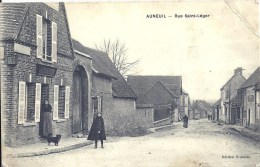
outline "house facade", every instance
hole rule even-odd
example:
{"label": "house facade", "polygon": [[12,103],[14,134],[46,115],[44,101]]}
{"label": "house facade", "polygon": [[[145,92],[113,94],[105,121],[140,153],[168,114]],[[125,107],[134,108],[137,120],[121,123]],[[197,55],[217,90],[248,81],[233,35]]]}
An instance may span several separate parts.
{"label": "house facade", "polygon": [[220,90],[221,92],[221,111],[219,115],[219,120],[226,123],[231,124],[233,124],[237,122],[237,112],[239,112],[236,107],[237,107],[236,103],[232,103],[232,101],[234,102],[237,97],[237,90],[245,81],[245,79],[242,73],[243,68],[239,67],[234,70],[234,75],[224,84]]}
{"label": "house facade", "polygon": [[260,132],[260,68],[258,67],[254,72],[242,85],[239,89],[238,94],[239,96],[238,101],[240,105],[241,124],[246,127],[248,127]]}
{"label": "house facade", "polygon": [[34,143],[40,140],[41,106],[43,100],[47,99],[51,105],[53,110],[53,127],[54,135],[58,133],[65,137],[77,133],[87,133],[91,122],[87,119],[91,117],[90,112],[91,107],[90,103],[91,73],[92,73],[91,62],[85,57],[76,56],[73,49],[64,3],[7,3],[1,5],[1,28],[0,26],[1,40],[0,44],[1,52],[1,122],[2,138],[5,145],[12,146]]}

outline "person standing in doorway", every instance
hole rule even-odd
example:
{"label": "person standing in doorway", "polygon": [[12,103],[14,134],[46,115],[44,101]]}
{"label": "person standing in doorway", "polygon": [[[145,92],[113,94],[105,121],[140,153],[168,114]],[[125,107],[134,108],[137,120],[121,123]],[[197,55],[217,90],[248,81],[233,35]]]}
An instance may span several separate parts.
{"label": "person standing in doorway", "polygon": [[104,148],[103,144],[103,140],[106,140],[106,136],[105,131],[104,121],[102,117],[101,112],[99,112],[98,111],[97,116],[94,120],[90,130],[90,132],[88,136],[87,140],[95,140],[95,148],[94,146],[95,150],[97,147],[97,143],[99,139],[101,142],[101,148]]}
{"label": "person standing in doorway", "polygon": [[52,106],[50,105],[48,100],[46,99],[44,100],[44,104],[42,104],[41,109],[41,118],[42,116],[40,124],[41,128],[41,137],[46,138],[50,135],[53,135],[52,124]]}

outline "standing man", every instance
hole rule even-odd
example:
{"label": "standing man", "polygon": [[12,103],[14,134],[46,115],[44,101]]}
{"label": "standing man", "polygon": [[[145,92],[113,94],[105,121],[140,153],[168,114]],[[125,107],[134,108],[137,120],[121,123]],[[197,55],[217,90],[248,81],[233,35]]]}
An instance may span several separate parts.
{"label": "standing man", "polygon": [[46,138],[50,135],[54,134],[53,133],[52,126],[52,107],[49,103],[47,99],[45,99],[44,101],[44,105],[43,103],[41,107],[41,112],[40,129],[40,133],[41,137]]}
{"label": "standing man", "polygon": [[95,148],[94,146],[95,150],[97,147],[97,143],[99,139],[101,142],[101,148],[104,148],[103,144],[103,140],[106,140],[106,136],[105,132],[104,121],[101,115],[101,112],[98,112],[97,116],[94,120],[90,130],[90,132],[88,136],[87,140],[95,140]]}

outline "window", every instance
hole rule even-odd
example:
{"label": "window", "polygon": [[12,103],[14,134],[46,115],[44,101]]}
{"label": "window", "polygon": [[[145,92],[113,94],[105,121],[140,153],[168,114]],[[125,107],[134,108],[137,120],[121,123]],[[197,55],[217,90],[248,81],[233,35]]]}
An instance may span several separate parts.
{"label": "window", "polygon": [[248,102],[254,102],[255,100],[254,101],[255,97],[254,95],[248,95]]}
{"label": "window", "polygon": [[66,86],[66,87],[64,86],[54,85],[54,100],[53,115],[53,119],[55,120],[60,119],[69,118],[69,101],[70,87]]}
{"label": "window", "polygon": [[41,88],[41,84],[37,83],[28,83],[21,81],[19,83],[19,88],[18,115],[18,124],[22,124],[26,122],[39,122],[40,120],[40,116]]}
{"label": "window", "polygon": [[26,107],[25,112],[25,118],[26,122],[32,122],[34,121],[35,113],[35,86],[36,88],[35,84],[29,83],[27,83],[26,86],[25,93],[26,91],[25,95],[26,99],[25,106]]}
{"label": "window", "polygon": [[[41,17],[43,16],[37,15],[36,18],[36,22],[37,22],[36,26],[37,32],[36,40],[37,44],[37,58],[41,58],[41,59],[50,61],[55,62],[57,62],[57,25],[56,23],[51,21],[46,18]],[[46,16],[47,18],[47,14],[46,12]]]}
{"label": "window", "polygon": [[51,22],[48,20],[44,18],[43,17],[43,21],[42,25],[43,29],[42,28],[43,49],[42,47],[43,51],[42,58],[50,61],[52,60],[51,55],[51,46],[52,48],[51,43],[52,41],[51,37],[52,39],[51,32]]}
{"label": "window", "polygon": [[62,119],[65,118],[65,86],[60,86],[59,89],[59,101],[58,105],[59,103],[58,117]]}

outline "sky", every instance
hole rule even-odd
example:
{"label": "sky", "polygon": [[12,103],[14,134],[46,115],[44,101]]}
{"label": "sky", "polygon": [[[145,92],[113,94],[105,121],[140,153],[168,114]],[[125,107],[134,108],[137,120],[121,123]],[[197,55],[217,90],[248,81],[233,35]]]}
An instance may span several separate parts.
{"label": "sky", "polygon": [[[220,98],[220,89],[234,73],[234,69],[238,67],[243,67],[243,74],[247,79],[260,64],[259,55],[259,4],[254,0],[228,0],[224,1],[218,0],[201,0],[196,2],[188,1],[156,2],[103,2],[73,3],[69,2],[65,3],[71,34],[73,38],[79,41],[84,45],[90,47],[95,48],[95,43],[102,43],[104,39],[119,40],[126,44],[129,61],[140,59],[138,66],[134,70],[135,75],[182,75],[183,88],[188,92],[192,100],[199,99],[214,102]],[[186,18],[184,14],[198,14],[209,15],[209,17],[203,18]],[[164,14],[167,18],[146,18],[150,14]],[[175,18],[175,14],[184,16],[181,18]]]}

